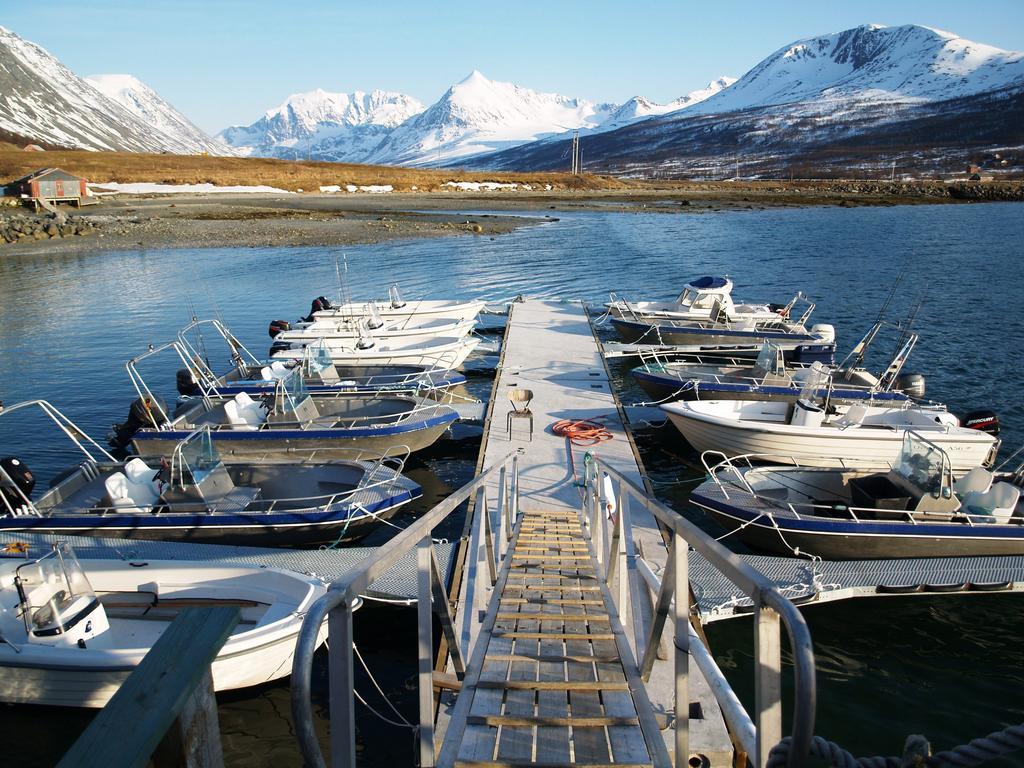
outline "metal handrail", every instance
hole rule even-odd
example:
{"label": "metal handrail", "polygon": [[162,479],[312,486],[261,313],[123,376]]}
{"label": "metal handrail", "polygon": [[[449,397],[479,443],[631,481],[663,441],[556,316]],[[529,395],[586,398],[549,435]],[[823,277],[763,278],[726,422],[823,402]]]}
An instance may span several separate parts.
{"label": "metal handrail", "polygon": [[[692,547],[754,602],[756,617],[756,643],[760,653],[764,642],[769,662],[759,673],[756,682],[757,700],[761,702],[762,682],[770,689],[765,692],[770,709],[772,696],[781,696],[781,670],[772,668],[770,657],[774,653],[777,661],[781,652],[778,643],[778,625],[768,609],[778,615],[788,634],[793,656],[795,696],[792,723],[792,748],[788,765],[795,767],[803,763],[809,751],[813,735],[816,701],[815,660],[810,632],[799,610],[781,593],[773,582],[685,518],[648,494],[620,472],[595,458],[587,468],[593,467],[587,478],[588,498],[604,498],[602,474],[618,480],[619,500],[610,500],[620,520],[628,516],[627,496],[637,501],[672,534],[669,564],[679,561],[686,562],[685,548],[680,554],[679,546]],[[634,558],[630,525],[622,521],[622,539],[614,540],[606,559],[609,581],[618,561]],[[759,702],[757,748],[754,765],[762,765],[772,744],[765,743],[761,735],[767,715]],[[769,734],[776,730],[781,735],[781,713],[772,710]],[[688,641],[677,638],[677,676],[680,653],[688,651]],[[645,654],[645,672],[653,661],[654,648],[648,647]],[[763,627],[770,632],[774,626],[775,634],[771,637],[762,637]],[[685,594],[676,593],[675,600],[688,600]],[[681,742],[677,727],[677,745],[686,743],[685,736]],[[624,543],[623,556],[615,549]],[[603,548],[597,545],[599,560]],[[672,577],[679,586],[679,574]],[[620,581],[619,591],[626,589]]]}
{"label": "metal handrail", "polygon": [[[323,622],[328,619],[328,635],[330,639],[330,692],[332,703],[331,749],[333,765],[355,766],[355,743],[351,625],[354,600],[410,551],[419,548],[419,596],[422,632],[424,603],[428,620],[430,609],[429,585],[424,584],[424,558],[433,557],[429,549],[433,530],[463,503],[474,498],[485,501],[483,505],[478,504],[475,513],[480,519],[490,519],[483,488],[496,473],[504,480],[507,469],[511,466],[511,505],[505,506],[503,497],[498,496],[503,512],[514,515],[518,509],[518,451],[513,451],[476,477],[406,528],[341,578],[330,584],[327,593],[314,602],[305,616],[298,638],[293,659],[291,685],[292,712],[300,751],[305,765],[311,768],[327,768],[314,728],[310,696],[312,661]],[[433,764],[433,736],[430,728],[420,728],[420,755],[430,754],[425,763]],[[421,675],[421,722],[432,701],[429,681],[425,699]],[[429,646],[424,652],[421,636],[421,656],[425,652],[431,665]],[[499,537],[505,527],[500,521],[495,535]],[[478,552],[470,552],[474,562]]]}

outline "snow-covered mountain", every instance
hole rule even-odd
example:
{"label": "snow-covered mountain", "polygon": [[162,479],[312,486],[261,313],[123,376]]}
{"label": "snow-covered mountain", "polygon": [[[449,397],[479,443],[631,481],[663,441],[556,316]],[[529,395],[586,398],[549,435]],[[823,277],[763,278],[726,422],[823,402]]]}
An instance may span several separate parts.
{"label": "snow-covered mountain", "polygon": [[411,96],[377,90],[371,92],[333,93],[318,89],[310,92],[294,94],[251,125],[230,127],[219,133],[217,137],[243,154],[289,158],[304,157],[336,161],[362,162],[391,130],[425,108]]}
{"label": "snow-covered mountain", "polygon": [[[969,152],[1024,143],[1020,127],[1024,122],[1024,55],[969,41],[950,33],[915,25],[893,27],[867,25],[841,32],[800,40],[777,50],[732,85],[688,107],[589,137],[583,150],[588,169],[644,173],[652,171],[714,176],[734,172],[735,164],[745,164],[747,174],[792,172],[795,163],[820,173],[869,161],[906,160],[905,164],[924,168],[924,157],[959,164]],[[476,166],[507,169],[559,168],[565,166],[565,141],[530,144],[476,160]]]}
{"label": "snow-covered mountain", "polygon": [[613,130],[635,121],[679,111],[692,106],[705,100],[736,82],[736,78],[723,76],[711,82],[704,88],[693,91],[666,104],[655,103],[641,96],[635,96],[614,110],[605,121],[595,128],[593,132]]}
{"label": "snow-covered mountain", "polygon": [[[213,141],[203,135],[201,140],[190,131],[182,133],[177,129],[165,131],[79,77],[41,47],[0,26],[0,130],[47,144],[95,150],[116,150],[150,152],[208,152]],[[164,103],[163,115],[167,120],[173,109]]]}
{"label": "snow-covered mountain", "polygon": [[184,154],[203,152],[215,155],[235,154],[221,142],[211,138],[145,84],[133,76],[124,74],[86,76],[85,81],[105,95],[118,103],[164,138],[163,150]]}
{"label": "snow-covered mountain", "polygon": [[450,88],[436,103],[420,114],[413,117],[391,132],[369,156],[370,162],[416,165],[447,164],[478,154],[495,151],[579,128],[593,128],[605,121],[615,109],[615,105],[535,91],[512,84],[489,80],[477,70]]}

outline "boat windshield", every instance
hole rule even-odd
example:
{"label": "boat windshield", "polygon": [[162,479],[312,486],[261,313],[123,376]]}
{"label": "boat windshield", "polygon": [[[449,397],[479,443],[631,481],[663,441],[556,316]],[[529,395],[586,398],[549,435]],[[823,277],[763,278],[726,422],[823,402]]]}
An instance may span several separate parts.
{"label": "boat windshield", "polygon": [[221,464],[221,458],[213,443],[209,427],[204,427],[190,434],[179,446],[177,450],[180,464],[179,480],[183,485],[192,484],[198,485]]}
{"label": "boat windshield", "polygon": [[906,430],[901,450],[894,471],[924,493],[930,494],[936,498],[951,498],[952,494],[951,472],[947,456],[942,449],[911,431]]}
{"label": "boat windshield", "polygon": [[95,599],[95,594],[71,546],[65,542],[58,542],[49,553],[38,559],[19,566],[16,571],[16,584],[22,609],[22,614],[27,630],[37,636],[60,635],[83,610],[91,606]]}
{"label": "boat windshield", "polygon": [[324,339],[319,339],[313,344],[307,345],[303,352],[302,362],[300,367],[304,375],[309,376],[321,376],[333,366],[333,363],[330,351]]}
{"label": "boat windshield", "polygon": [[757,357],[754,367],[756,373],[782,375],[785,373],[783,356],[779,346],[766,341],[762,347]]}
{"label": "boat windshield", "polygon": [[686,287],[676,300],[678,304],[684,307],[688,307],[692,303],[693,297],[693,291],[688,287]]}
{"label": "boat windshield", "polygon": [[366,321],[368,328],[375,330],[380,328],[385,324],[375,301],[370,301],[367,305],[367,311],[368,317]]}
{"label": "boat windshield", "polygon": [[389,290],[389,295],[391,307],[395,309],[399,309],[405,306],[406,302],[402,300],[397,283],[393,284]]}
{"label": "boat windshield", "polygon": [[814,362],[808,370],[807,375],[801,388],[798,398],[799,401],[807,405],[818,405],[820,401],[824,399],[821,391],[827,387],[829,379],[829,372],[827,368],[819,362]]}
{"label": "boat windshield", "polygon": [[300,371],[294,369],[282,382],[283,393],[282,404],[284,412],[295,412],[305,399],[309,397],[309,393]]}

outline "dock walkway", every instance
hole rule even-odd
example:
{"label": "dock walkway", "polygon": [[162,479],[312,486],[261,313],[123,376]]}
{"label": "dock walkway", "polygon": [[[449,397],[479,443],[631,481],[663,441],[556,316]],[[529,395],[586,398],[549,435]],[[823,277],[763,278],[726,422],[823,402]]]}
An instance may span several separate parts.
{"label": "dock walkway", "polygon": [[[595,448],[604,463],[640,485],[643,479],[631,441],[619,414],[613,389],[584,306],[578,302],[528,300],[511,305],[489,423],[485,426],[484,467],[495,465],[513,449],[519,448],[519,492],[524,512],[513,533],[510,549],[482,620],[472,622],[470,638],[474,651],[460,695],[448,721],[438,725],[444,736],[439,765],[517,765],[533,763],[665,764],[672,730],[666,730],[674,704],[674,677],[671,661],[658,661],[648,684],[640,682],[630,644],[634,642],[634,625],[619,618],[598,565],[582,514],[585,447],[574,446],[550,429],[558,420],[598,419],[612,437]],[[691,709],[703,717],[690,719],[690,752],[705,755],[714,766],[731,764],[733,747],[719,706],[703,677],[694,669],[690,678]],[[654,517],[640,509],[633,514],[634,537],[650,556],[665,562],[665,546]],[[511,408],[510,391],[531,390],[532,436],[526,419],[513,419],[510,435],[506,415]],[[486,488],[489,498],[499,497],[497,477]]]}

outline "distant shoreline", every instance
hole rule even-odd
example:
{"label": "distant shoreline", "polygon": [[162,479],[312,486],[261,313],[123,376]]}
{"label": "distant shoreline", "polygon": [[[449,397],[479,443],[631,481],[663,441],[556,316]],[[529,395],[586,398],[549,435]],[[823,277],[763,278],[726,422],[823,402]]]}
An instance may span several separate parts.
{"label": "distant shoreline", "polygon": [[[473,192],[366,194],[204,194],[118,195],[82,209],[65,209],[94,223],[96,228],[89,236],[30,240],[0,245],[0,255],[66,254],[118,250],[226,247],[329,247],[403,239],[460,235],[493,237],[558,216],[559,212],[602,211],[696,215],[716,212],[816,206],[858,207],[971,202],[993,199],[1024,200],[1024,184],[976,185],[960,189],[960,197],[951,196],[948,185],[848,181],[840,182],[739,182],[681,183],[656,188],[535,192]],[[459,213],[472,210],[507,211],[508,215]],[[26,214],[28,210],[6,208],[0,216]],[[543,213],[543,217],[514,215],[518,211]],[[999,194],[984,198],[983,192],[995,189]]]}

